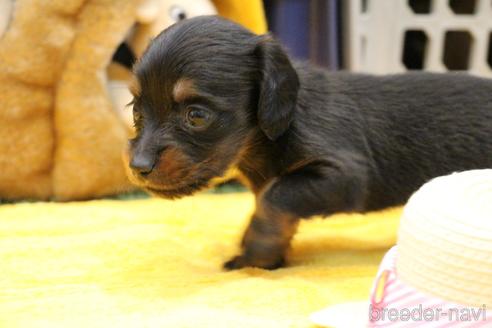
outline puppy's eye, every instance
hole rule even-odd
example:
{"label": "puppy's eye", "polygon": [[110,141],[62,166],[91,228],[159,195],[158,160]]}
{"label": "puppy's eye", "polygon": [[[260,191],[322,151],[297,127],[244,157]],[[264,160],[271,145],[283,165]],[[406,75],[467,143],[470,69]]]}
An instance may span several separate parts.
{"label": "puppy's eye", "polygon": [[169,13],[170,16],[175,22],[183,20],[187,18],[187,15],[183,8],[175,5],[170,8]]}
{"label": "puppy's eye", "polygon": [[189,107],[186,113],[186,124],[193,128],[198,128],[202,129],[206,127],[211,123],[212,117],[212,113],[208,110],[203,108],[193,107]]}

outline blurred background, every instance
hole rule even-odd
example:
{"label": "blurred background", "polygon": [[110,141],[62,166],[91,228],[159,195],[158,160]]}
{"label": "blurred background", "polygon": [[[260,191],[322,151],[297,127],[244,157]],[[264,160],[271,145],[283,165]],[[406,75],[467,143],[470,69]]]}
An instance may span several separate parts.
{"label": "blurred background", "polygon": [[467,71],[480,75],[490,76],[492,72],[492,30],[491,26],[492,2],[485,0],[313,0],[306,1],[285,0],[264,0],[268,28],[281,39],[284,45],[288,47],[294,57],[307,60],[330,69],[344,69],[377,73],[390,73],[411,70],[448,71],[452,70]]}

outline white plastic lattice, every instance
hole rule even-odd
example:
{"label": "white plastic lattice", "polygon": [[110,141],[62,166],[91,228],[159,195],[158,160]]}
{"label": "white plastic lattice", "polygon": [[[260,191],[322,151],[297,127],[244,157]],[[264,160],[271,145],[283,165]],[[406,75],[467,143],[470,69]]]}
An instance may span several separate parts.
{"label": "white plastic lattice", "polygon": [[401,72],[411,69],[420,69],[441,72],[452,70],[463,70],[478,75],[492,77],[492,0],[348,0],[345,12],[348,17],[345,36],[346,45],[345,54],[346,65],[349,70],[383,74]]}

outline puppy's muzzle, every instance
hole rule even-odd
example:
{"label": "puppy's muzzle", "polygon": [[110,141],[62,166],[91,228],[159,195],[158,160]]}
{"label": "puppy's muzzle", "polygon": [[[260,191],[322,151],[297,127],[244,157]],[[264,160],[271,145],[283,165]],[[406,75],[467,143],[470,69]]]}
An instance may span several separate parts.
{"label": "puppy's muzzle", "polygon": [[158,156],[161,151],[157,152],[146,150],[142,150],[141,147],[137,147],[141,149],[136,149],[133,153],[129,165],[133,172],[137,175],[143,178],[150,174],[154,169],[157,162]]}
{"label": "puppy's muzzle", "polygon": [[155,166],[155,159],[154,159],[149,156],[133,156],[133,157],[130,163],[130,167],[133,171],[134,173],[144,177],[151,173]]}

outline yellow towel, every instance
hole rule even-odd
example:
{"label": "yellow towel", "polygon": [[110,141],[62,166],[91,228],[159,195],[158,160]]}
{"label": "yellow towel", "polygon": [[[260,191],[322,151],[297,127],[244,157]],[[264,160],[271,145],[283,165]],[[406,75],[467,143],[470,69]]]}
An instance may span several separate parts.
{"label": "yellow towel", "polygon": [[221,264],[236,252],[240,236],[254,207],[254,198],[249,192],[225,195],[203,194],[173,202],[159,199],[150,199],[123,201],[108,200],[60,204],[52,203],[17,204],[0,206],[0,327],[285,327],[312,327],[307,315],[330,304],[353,300],[367,299],[370,286],[380,260],[386,249],[394,244],[400,209],[361,215],[338,215],[325,220],[313,219],[302,223],[293,243],[289,267],[273,271],[250,268],[231,272],[221,271]]}

